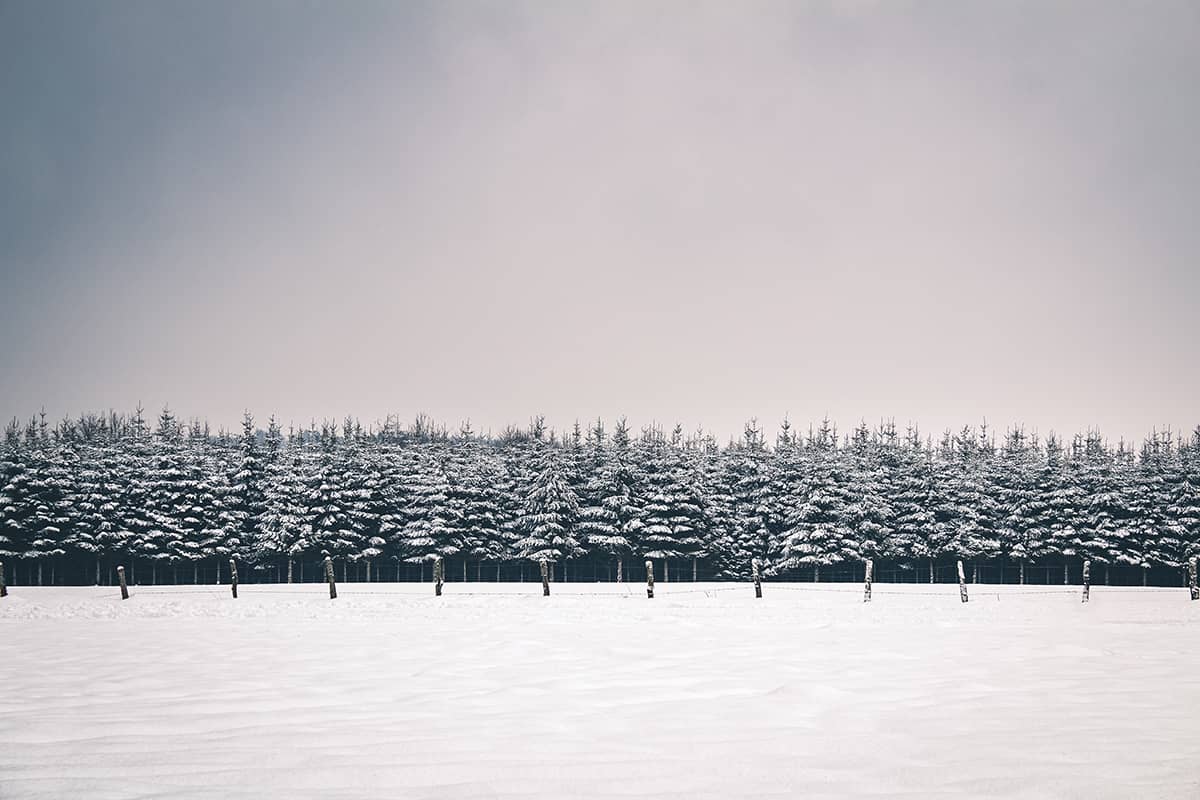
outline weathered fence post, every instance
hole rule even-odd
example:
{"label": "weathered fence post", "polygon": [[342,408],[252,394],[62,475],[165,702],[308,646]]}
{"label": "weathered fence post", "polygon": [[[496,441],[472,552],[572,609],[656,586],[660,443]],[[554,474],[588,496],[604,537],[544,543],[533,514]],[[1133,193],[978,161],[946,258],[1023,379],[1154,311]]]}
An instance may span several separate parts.
{"label": "weathered fence post", "polygon": [[324,560],[325,573],[329,588],[330,599],[336,599],[337,595],[333,563],[330,556],[326,556]]}
{"label": "weathered fence post", "polygon": [[[1189,586],[1191,600],[1194,601],[1200,600],[1200,589],[1197,584],[1197,559],[1193,558],[1188,566]],[[2,565],[0,565],[0,590],[3,590],[3,578]]]}
{"label": "weathered fence post", "polygon": [[[0,561],[0,597],[6,597],[8,593],[4,575],[4,565],[2,561]],[[1193,574],[1194,572],[1194,565],[1193,567]]]}
{"label": "weathered fence post", "polygon": [[126,600],[129,599],[129,595],[126,582],[124,566],[118,566],[117,571],[122,600]]}
{"label": "weathered fence post", "polygon": [[540,563],[540,570],[543,592],[543,596],[550,597],[549,569],[547,561],[544,558]]}
{"label": "weathered fence post", "polygon": [[873,561],[873,560],[869,558],[866,562],[865,571],[864,602],[871,602],[872,596]]}
{"label": "weathered fence post", "polygon": [[960,599],[962,603],[968,603],[968,593],[962,561],[958,559],[957,564],[957,570],[960,592]]}
{"label": "weathered fence post", "polygon": [[653,562],[648,559],[645,563],[647,578],[647,595],[651,600],[654,596],[654,581]]}
{"label": "weathered fence post", "polygon": [[444,557],[438,556],[434,563],[434,572],[435,594],[437,597],[442,595],[444,576]]}
{"label": "weathered fence post", "polygon": [[1090,592],[1090,560],[1085,560],[1083,564],[1082,579],[1083,588],[1082,593],[1082,602],[1086,604],[1089,600]]}
{"label": "weathered fence post", "polygon": [[231,583],[232,599],[238,599],[238,574],[236,564],[234,559],[229,560]]}
{"label": "weathered fence post", "polygon": [[758,559],[752,559],[752,575],[756,598],[762,598],[761,577],[759,563]]}

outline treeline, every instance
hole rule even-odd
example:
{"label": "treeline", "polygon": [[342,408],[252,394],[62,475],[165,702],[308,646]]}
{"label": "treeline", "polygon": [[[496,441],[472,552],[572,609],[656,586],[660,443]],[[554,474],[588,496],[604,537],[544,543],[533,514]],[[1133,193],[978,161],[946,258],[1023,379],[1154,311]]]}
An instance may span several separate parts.
{"label": "treeline", "polygon": [[69,583],[105,581],[113,564],[131,564],[139,582],[210,581],[232,557],[259,571],[260,579],[297,580],[296,567],[329,555],[360,580],[403,579],[422,575],[421,564],[441,555],[451,576],[478,579],[512,578],[518,566],[547,558],[563,577],[612,580],[647,558],[664,564],[672,577],[745,577],[756,558],[769,575],[817,580],[852,573],[869,557],[922,581],[956,558],[999,570],[1000,580],[1025,582],[1027,564],[1062,567],[1088,559],[1101,567],[1172,574],[1200,552],[1200,426],[1187,437],[1154,431],[1136,449],[1123,442],[1112,448],[1097,432],[1041,440],[1016,427],[998,438],[984,427],[944,433],[935,441],[887,423],[840,436],[828,419],[800,434],[785,421],[771,444],[753,420],[740,438],[721,447],[711,436],[649,426],[633,435],[623,420],[555,433],[540,418],[496,436],[479,436],[467,425],[453,434],[422,416],[409,426],[390,420],[366,429],[354,420],[284,431],[272,418],[264,432],[247,413],[240,434],[212,433],[203,422],[182,423],[167,409],[150,425],[140,412],[86,416],[49,425],[43,417],[7,425],[0,459],[0,559],[23,568],[23,581]]}

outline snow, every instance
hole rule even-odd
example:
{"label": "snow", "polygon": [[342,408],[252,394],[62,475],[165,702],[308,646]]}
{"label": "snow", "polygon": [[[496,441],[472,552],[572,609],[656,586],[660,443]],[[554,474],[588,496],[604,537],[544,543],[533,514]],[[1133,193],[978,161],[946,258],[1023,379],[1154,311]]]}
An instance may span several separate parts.
{"label": "snow", "polygon": [[226,586],[135,588],[123,603],[118,588],[16,588],[0,602],[0,798],[264,797],[547,798],[911,797],[1102,798],[1200,797],[1200,606],[1182,590],[1093,587],[1090,604],[1081,604],[1078,587],[970,586],[971,603],[960,604],[957,585],[874,585],[873,603],[863,604],[861,585],[766,584],[758,601],[751,584],[658,583],[653,601],[640,584],[555,584],[545,599],[538,584],[448,583],[436,599],[432,584],[339,584],[335,602],[324,585],[270,586],[242,584],[236,602]]}

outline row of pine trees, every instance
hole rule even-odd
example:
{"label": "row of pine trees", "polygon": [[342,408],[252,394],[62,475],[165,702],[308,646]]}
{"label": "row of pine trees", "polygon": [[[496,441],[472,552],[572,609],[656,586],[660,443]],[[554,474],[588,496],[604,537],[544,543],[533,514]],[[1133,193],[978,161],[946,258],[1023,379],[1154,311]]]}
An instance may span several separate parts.
{"label": "row of pine trees", "polygon": [[629,563],[649,559],[675,566],[676,576],[744,577],[757,558],[768,575],[827,574],[870,558],[922,573],[952,559],[1013,565],[1024,582],[1025,564],[1081,561],[1126,568],[1179,568],[1200,553],[1200,426],[1187,437],[1155,431],[1138,447],[1109,445],[1097,432],[1041,439],[1015,427],[998,439],[984,426],[926,439],[915,429],[860,425],[842,437],[828,419],[801,434],[784,421],[772,445],[754,420],[740,438],[722,446],[710,435],[649,427],[633,435],[624,420],[557,433],[536,417],[527,428],[480,436],[467,425],[452,434],[423,416],[406,426],[393,419],[366,429],[353,419],[284,432],[272,417],[264,432],[247,413],[240,436],[179,420],[167,409],[150,425],[140,409],[132,414],[86,415],[50,426],[43,416],[7,426],[0,458],[0,560],[23,566],[27,582],[100,582],[115,563],[133,563],[141,583],[208,579],[232,558],[288,581],[327,554],[368,580],[403,578],[440,555],[466,576],[501,578],[503,566],[547,560],[580,574],[618,578]]}

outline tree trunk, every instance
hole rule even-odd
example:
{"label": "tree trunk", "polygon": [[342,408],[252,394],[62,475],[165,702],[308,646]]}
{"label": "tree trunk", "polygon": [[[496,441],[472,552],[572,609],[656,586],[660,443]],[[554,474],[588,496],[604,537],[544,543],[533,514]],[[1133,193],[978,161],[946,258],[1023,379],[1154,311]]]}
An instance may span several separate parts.
{"label": "tree trunk", "polygon": [[935,583],[935,576],[934,563],[933,559],[929,559],[929,583],[931,584]]}
{"label": "tree trunk", "polygon": [[669,560],[664,559],[664,563],[663,582],[665,583],[669,582]]}
{"label": "tree trunk", "polygon": [[157,561],[152,561],[152,573],[151,584],[152,586],[157,585]]}
{"label": "tree trunk", "polygon": [[1109,585],[1109,566],[1106,562],[1104,565],[1104,585]]}
{"label": "tree trunk", "polygon": [[101,561],[98,557],[96,560],[95,585],[99,587],[101,580]]}
{"label": "tree trunk", "polygon": [[37,584],[40,588],[43,584],[43,560],[39,559],[37,563]]}
{"label": "tree trunk", "polygon": [[498,561],[496,565],[496,581],[497,583],[501,582],[501,572],[502,562]]}
{"label": "tree trunk", "polygon": [[1063,570],[1063,585],[1068,585],[1069,581],[1069,563],[1064,561]]}
{"label": "tree trunk", "polygon": [[1149,568],[1147,565],[1143,565],[1142,586],[1145,587],[1148,585],[1148,574]]}
{"label": "tree trunk", "polygon": [[199,568],[198,563],[194,563],[193,582],[194,585],[198,584],[198,574]]}
{"label": "tree trunk", "polygon": [[293,567],[294,561],[290,557],[287,561],[287,583],[289,584],[293,583]]}
{"label": "tree trunk", "polygon": [[972,584],[978,584],[978,564],[973,562],[972,569]]}
{"label": "tree trunk", "polygon": [[347,583],[347,564],[345,558],[342,561],[342,574],[341,579],[342,583]]}
{"label": "tree trunk", "polygon": [[1019,582],[1020,585],[1025,585],[1026,581],[1026,560],[1022,559],[1020,563],[1020,567]]}
{"label": "tree trunk", "polygon": [[692,575],[692,581],[695,582],[697,581],[697,565],[698,559],[694,557],[692,565],[693,566]]}
{"label": "tree trunk", "polygon": [[623,560],[620,556],[617,559],[617,572],[616,583],[623,583]]}
{"label": "tree trunk", "polygon": [[463,583],[467,582],[468,578],[468,564],[467,559],[468,558],[464,557],[463,564]]}
{"label": "tree trunk", "polygon": [[814,582],[820,582],[820,566],[819,564],[814,567]]}

